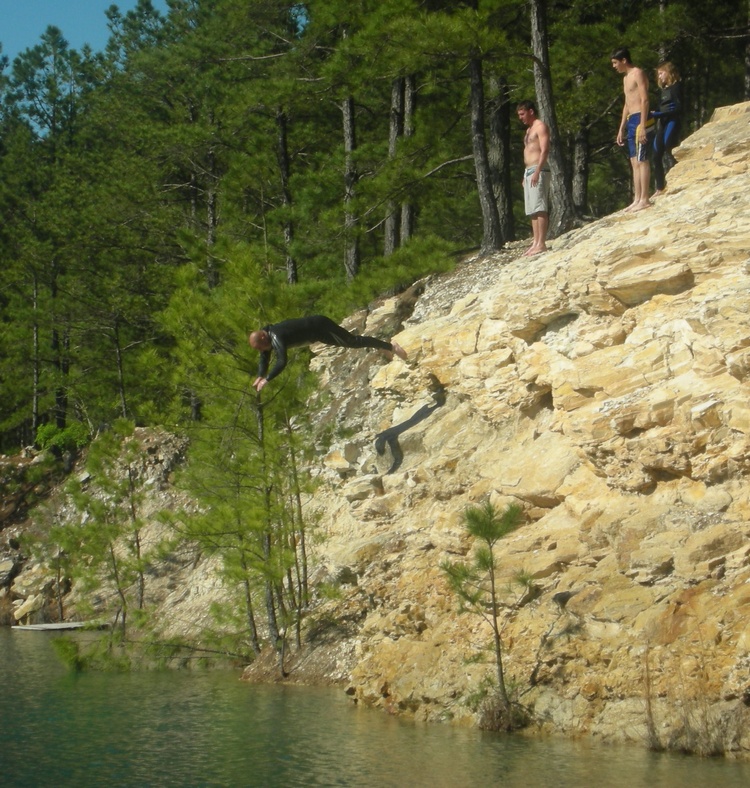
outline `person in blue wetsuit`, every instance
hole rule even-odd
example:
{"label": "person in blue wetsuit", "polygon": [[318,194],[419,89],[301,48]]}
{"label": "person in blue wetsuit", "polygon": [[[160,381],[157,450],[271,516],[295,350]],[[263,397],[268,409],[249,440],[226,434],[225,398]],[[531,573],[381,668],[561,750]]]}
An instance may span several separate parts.
{"label": "person in blue wetsuit", "polygon": [[680,143],[682,106],[682,85],[678,69],[670,62],[663,62],[657,66],[656,75],[660,91],[660,100],[658,110],[652,113],[652,117],[656,118],[657,125],[653,148],[653,166],[656,192],[654,196],[658,195],[666,189],[666,174],[676,163],[671,151]]}
{"label": "person in blue wetsuit", "polygon": [[[281,373],[287,364],[287,348],[312,344],[317,342],[333,346],[351,348],[370,348],[382,350],[387,354],[395,354],[404,360],[408,356],[400,345],[373,337],[353,334],[323,315],[312,315],[307,317],[288,319],[253,332],[248,337],[249,345],[260,352],[258,375],[252,385],[259,393],[268,382]],[[275,363],[272,369],[268,372],[271,352],[275,353]]]}

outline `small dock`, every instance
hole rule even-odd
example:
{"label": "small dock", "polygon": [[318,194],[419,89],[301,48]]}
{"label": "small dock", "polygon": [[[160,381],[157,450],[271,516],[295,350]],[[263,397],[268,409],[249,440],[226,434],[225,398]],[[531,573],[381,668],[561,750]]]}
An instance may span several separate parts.
{"label": "small dock", "polygon": [[110,627],[107,622],[95,621],[90,621],[86,622],[65,622],[23,625],[14,625],[10,628],[14,630],[37,631],[58,631],[82,629],[97,630],[106,629]]}

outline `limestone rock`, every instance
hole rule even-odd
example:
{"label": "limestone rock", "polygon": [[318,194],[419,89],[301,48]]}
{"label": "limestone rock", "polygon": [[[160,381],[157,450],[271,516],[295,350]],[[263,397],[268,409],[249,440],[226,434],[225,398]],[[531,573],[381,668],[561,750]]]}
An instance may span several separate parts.
{"label": "limestone rock", "polygon": [[20,569],[19,562],[11,558],[0,558],[0,588],[10,585],[11,582]]}
{"label": "limestone rock", "polygon": [[13,611],[13,616],[17,622],[21,622],[28,618],[43,608],[46,602],[44,594],[34,594],[23,600],[19,600]]}
{"label": "limestone rock", "polygon": [[[349,692],[361,701],[424,719],[471,719],[468,698],[492,668],[475,660],[491,639],[484,623],[459,612],[439,569],[440,561],[465,556],[473,548],[461,524],[461,511],[485,499],[522,504],[526,523],[495,547],[502,578],[506,672],[521,688],[538,721],[550,729],[644,742],[652,729],[666,747],[685,740],[684,715],[700,701],[717,720],[745,720],[750,636],[745,620],[750,606],[750,258],[750,103],[717,110],[712,121],[681,145],[666,193],[647,212],[615,214],[551,242],[551,251],[532,260],[510,256],[468,261],[455,274],[426,279],[397,339],[410,357],[374,368],[356,413],[339,423],[366,454],[371,436],[405,423],[429,401],[428,379],[440,382],[447,403],[398,435],[399,467],[378,466],[384,494],[378,497],[368,470],[358,470],[346,484],[323,485],[311,502],[329,537],[318,546],[319,558],[357,566],[359,594],[379,601],[366,611],[355,637]],[[358,381],[372,361],[341,359],[342,354],[325,359],[332,412],[346,407],[349,369]],[[396,325],[398,297],[371,310],[367,325]],[[739,726],[731,751],[750,748],[750,728]],[[527,595],[513,583],[519,571],[532,578],[538,592]],[[355,537],[374,548],[355,557],[341,548]],[[396,504],[373,506],[382,497]]]}

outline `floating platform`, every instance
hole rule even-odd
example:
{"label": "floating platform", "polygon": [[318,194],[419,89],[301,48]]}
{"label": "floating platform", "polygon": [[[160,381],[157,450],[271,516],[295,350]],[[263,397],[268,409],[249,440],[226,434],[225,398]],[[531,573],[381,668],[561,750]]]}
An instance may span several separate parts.
{"label": "floating platform", "polygon": [[91,630],[98,629],[106,629],[110,626],[107,622],[95,621],[87,622],[66,622],[20,625],[14,625],[10,628],[14,630],[39,631],[59,631],[64,630],[87,629]]}

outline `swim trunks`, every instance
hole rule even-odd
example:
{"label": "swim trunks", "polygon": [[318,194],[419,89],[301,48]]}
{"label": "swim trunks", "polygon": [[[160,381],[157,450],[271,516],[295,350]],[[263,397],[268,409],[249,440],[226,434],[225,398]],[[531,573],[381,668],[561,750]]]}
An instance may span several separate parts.
{"label": "swim trunks", "polygon": [[530,182],[532,174],[536,171],[537,165],[525,168],[523,183],[524,187],[524,193],[525,211],[526,215],[533,215],[539,213],[549,213],[550,170],[546,167],[541,170],[539,180],[536,186],[532,187]]}
{"label": "swim trunks", "polygon": [[649,117],[646,122],[646,143],[641,143],[637,141],[637,130],[640,123],[640,113],[635,113],[628,116],[627,123],[627,139],[630,159],[636,158],[640,162],[645,161],[650,151],[656,129],[655,118]]}

